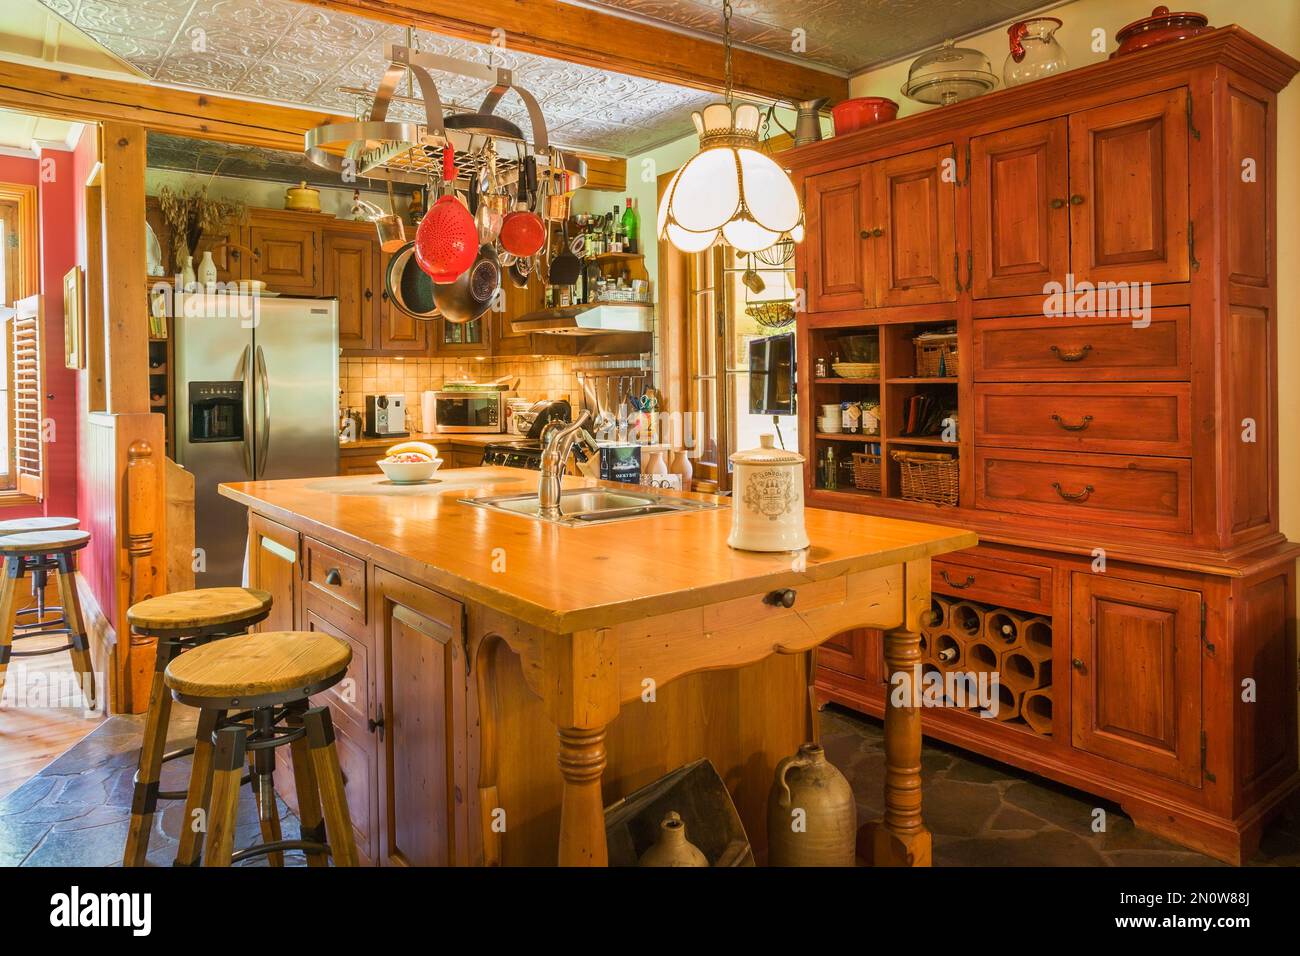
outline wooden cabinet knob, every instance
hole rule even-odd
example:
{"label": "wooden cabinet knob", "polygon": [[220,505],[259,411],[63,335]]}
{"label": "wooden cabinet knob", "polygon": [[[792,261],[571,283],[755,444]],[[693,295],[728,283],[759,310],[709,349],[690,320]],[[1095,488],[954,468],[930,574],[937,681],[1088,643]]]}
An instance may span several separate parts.
{"label": "wooden cabinet knob", "polygon": [[794,589],[789,588],[770,592],[764,599],[764,603],[774,606],[778,606],[786,608],[790,608],[794,605],[797,595]]}
{"label": "wooden cabinet knob", "polygon": [[341,574],[337,568],[330,568],[326,574],[324,580],[327,585],[334,586],[340,586],[342,582]]}
{"label": "wooden cabinet knob", "polygon": [[1083,661],[1078,658],[1073,658],[1070,665],[1076,670],[1082,673],[1086,671],[1086,667]]}

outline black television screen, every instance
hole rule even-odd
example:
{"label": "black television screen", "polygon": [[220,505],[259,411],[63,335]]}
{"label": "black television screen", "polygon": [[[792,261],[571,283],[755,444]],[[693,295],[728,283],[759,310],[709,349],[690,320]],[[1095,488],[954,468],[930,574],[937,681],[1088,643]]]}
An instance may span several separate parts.
{"label": "black television screen", "polygon": [[749,413],[765,415],[794,415],[795,408],[795,337],[791,332],[749,341]]}

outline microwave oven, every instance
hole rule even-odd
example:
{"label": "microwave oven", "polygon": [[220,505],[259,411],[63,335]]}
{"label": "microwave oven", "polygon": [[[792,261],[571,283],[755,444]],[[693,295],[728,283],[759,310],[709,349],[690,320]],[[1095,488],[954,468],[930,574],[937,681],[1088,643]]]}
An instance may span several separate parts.
{"label": "microwave oven", "polygon": [[505,429],[506,393],[498,390],[488,391],[437,391],[434,395],[434,416],[436,430],[440,433],[502,433]]}

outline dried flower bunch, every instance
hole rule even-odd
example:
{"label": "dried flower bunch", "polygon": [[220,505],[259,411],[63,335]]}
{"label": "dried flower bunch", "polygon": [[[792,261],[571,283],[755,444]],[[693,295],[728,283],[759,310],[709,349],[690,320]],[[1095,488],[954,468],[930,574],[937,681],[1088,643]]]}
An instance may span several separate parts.
{"label": "dried flower bunch", "polygon": [[246,215],[246,204],[240,200],[219,199],[209,196],[206,184],[187,187],[179,192],[165,186],[158,193],[159,207],[172,233],[172,250],[176,267],[181,269],[186,255],[195,256],[199,240],[205,232],[217,229],[229,222],[242,222]]}

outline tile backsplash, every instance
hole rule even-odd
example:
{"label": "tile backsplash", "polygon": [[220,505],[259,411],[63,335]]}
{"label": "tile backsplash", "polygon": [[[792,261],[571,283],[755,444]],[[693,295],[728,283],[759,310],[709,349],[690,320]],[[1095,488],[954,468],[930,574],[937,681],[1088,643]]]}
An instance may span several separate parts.
{"label": "tile backsplash", "polygon": [[393,358],[345,357],[340,360],[340,376],[341,402],[344,408],[354,408],[364,411],[364,399],[367,394],[400,393],[405,395],[409,430],[424,431],[428,428],[421,420],[421,392],[428,390],[438,390],[445,382],[466,378],[483,381],[509,374],[520,378],[515,391],[522,397],[534,400],[545,398],[567,398],[575,405],[579,404],[580,386],[576,377],[577,368],[591,364],[590,360],[575,360],[571,358],[498,357],[479,360],[472,358],[431,358],[421,357]]}

